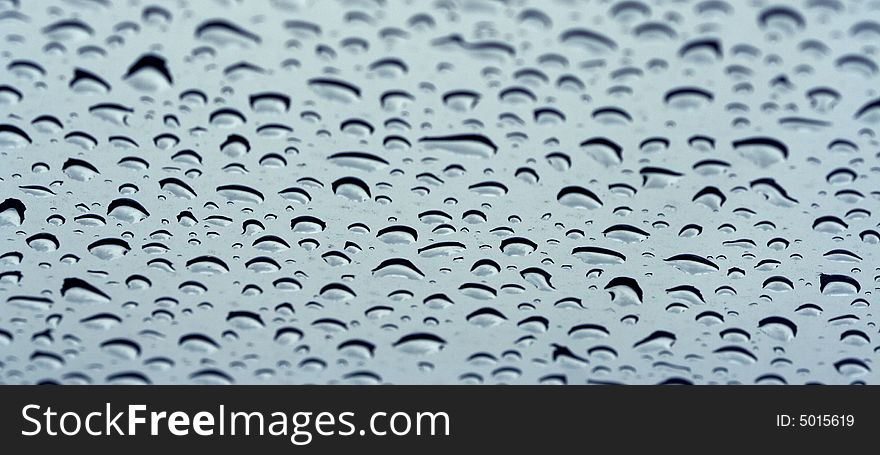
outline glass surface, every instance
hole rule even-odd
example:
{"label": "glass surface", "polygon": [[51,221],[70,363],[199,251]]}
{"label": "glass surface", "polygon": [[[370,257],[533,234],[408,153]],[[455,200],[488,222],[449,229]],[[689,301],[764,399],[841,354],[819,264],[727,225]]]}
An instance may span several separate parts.
{"label": "glass surface", "polygon": [[877,304],[880,193],[878,59],[880,4],[876,1],[675,1],[207,1],[0,1],[0,382],[5,383],[623,383],[878,383]]}

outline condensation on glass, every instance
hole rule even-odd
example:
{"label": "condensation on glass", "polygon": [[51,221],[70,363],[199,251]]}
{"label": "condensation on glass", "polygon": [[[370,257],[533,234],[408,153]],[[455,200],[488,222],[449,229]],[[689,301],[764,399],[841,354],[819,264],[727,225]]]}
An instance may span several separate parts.
{"label": "condensation on glass", "polygon": [[880,2],[868,1],[735,2],[731,1],[309,1],[0,1],[0,383],[534,383],[725,384],[878,383],[878,178]]}

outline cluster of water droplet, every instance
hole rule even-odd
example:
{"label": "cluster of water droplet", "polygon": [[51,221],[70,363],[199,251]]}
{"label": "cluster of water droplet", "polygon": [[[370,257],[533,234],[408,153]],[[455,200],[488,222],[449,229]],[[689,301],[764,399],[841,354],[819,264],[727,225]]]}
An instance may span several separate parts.
{"label": "cluster of water droplet", "polygon": [[880,3],[876,1],[806,0],[780,4],[715,0],[667,1],[320,0],[220,1],[0,0],[0,383],[829,383],[878,382],[878,321],[871,308],[878,285],[878,173]]}

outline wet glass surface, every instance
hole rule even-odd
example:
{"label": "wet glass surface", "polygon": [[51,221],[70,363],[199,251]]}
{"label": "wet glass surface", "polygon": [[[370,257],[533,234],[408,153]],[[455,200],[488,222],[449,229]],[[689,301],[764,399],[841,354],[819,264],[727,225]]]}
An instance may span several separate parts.
{"label": "wet glass surface", "polygon": [[827,0],[787,2],[661,1],[216,1],[0,0],[0,383],[673,383],[878,383],[877,301],[880,192],[878,163],[880,2]]}

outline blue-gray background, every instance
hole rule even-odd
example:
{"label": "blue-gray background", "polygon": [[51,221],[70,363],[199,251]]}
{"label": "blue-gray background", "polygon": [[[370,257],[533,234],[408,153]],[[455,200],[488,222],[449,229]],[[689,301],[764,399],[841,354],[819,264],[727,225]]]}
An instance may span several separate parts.
{"label": "blue-gray background", "polygon": [[702,1],[208,1],[0,1],[0,383],[662,383],[877,383],[878,333],[874,294],[878,280],[878,165],[880,2],[823,0],[786,3]]}

